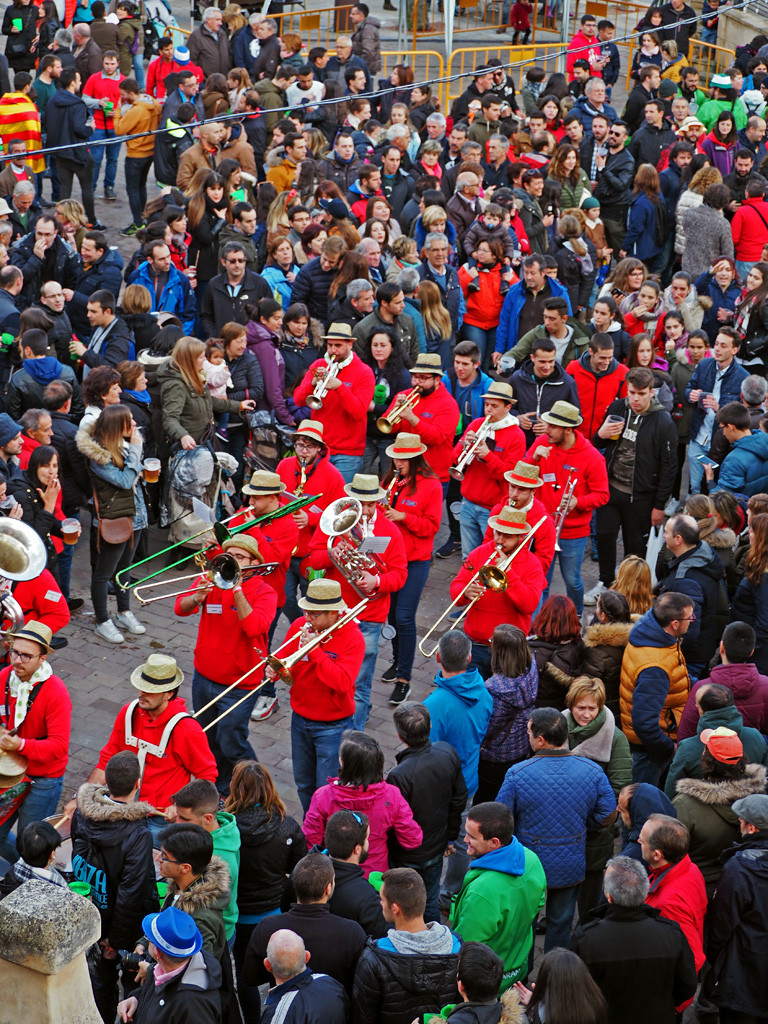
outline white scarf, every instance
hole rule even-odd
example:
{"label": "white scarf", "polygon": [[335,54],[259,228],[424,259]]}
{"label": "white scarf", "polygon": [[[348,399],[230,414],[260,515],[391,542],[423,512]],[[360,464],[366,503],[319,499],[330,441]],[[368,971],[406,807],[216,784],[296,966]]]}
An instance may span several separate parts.
{"label": "white scarf", "polygon": [[339,372],[340,371],[347,367],[353,361],[355,353],[351,351],[348,357],[342,361],[336,361],[331,358],[326,354],[323,358],[330,367],[335,362],[338,367]]}
{"label": "white scarf", "polygon": [[[11,695],[16,701],[14,712],[14,721],[11,727],[18,729],[24,721],[28,710],[30,693],[36,684],[47,679],[53,674],[51,666],[46,660],[28,681],[21,681],[12,669],[9,678],[9,686]],[[10,709],[6,709],[8,713],[10,717]]]}

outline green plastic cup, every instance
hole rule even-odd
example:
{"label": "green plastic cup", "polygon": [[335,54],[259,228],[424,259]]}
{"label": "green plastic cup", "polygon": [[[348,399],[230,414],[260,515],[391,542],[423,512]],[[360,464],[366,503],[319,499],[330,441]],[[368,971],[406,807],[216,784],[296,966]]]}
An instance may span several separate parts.
{"label": "green plastic cup", "polygon": [[156,882],[158,895],[161,905],[166,897],[168,889],[168,883],[163,881]]}
{"label": "green plastic cup", "polygon": [[18,31],[21,31],[23,28],[23,19],[19,18],[13,18],[12,21],[12,27]]}
{"label": "green plastic cup", "polygon": [[89,883],[81,881],[73,881],[69,883],[69,888],[74,892],[86,898],[90,898],[91,886]]}

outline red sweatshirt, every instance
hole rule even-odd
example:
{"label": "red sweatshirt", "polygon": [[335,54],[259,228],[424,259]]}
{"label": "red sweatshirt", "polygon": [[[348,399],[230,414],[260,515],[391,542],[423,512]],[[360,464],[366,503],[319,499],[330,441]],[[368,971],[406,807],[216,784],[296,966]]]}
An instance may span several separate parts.
{"label": "red sweatshirt", "polygon": [[[159,810],[164,810],[172,801],[172,795],[194,778],[200,778],[215,782],[217,777],[216,763],[201,725],[190,717],[178,722],[172,733],[163,759],[148,752],[140,794],[141,799],[151,804]],[[165,725],[174,715],[187,710],[183,698],[175,697],[159,717],[153,720],[147,713],[137,706],[133,713],[132,730],[135,736],[155,745],[159,744]],[[126,742],[125,717],[129,703],[118,712],[109,740],[101,751],[96,768],[103,770],[112,755],[124,750],[137,751]]]}
{"label": "red sweatshirt", "polygon": [[405,520],[394,524],[400,530],[404,545],[407,562],[430,560],[432,553],[434,539],[440,527],[443,503],[442,487],[439,480],[434,477],[423,478],[419,476],[416,482],[416,492],[411,494],[407,479],[400,482],[392,496],[392,507],[406,515]]}
{"label": "red sweatshirt", "polygon": [[[331,463],[328,455],[316,460],[308,470],[304,491],[304,495],[315,494],[316,498],[314,503],[303,510],[307,514],[308,524],[299,530],[298,550],[296,554],[302,558],[307,556],[312,536],[319,523],[322,513],[334,500],[345,496],[344,480],[337,468]],[[277,473],[290,492],[295,493],[299,485],[301,475],[297,457],[293,456],[281,460],[277,467]]]}
{"label": "red sweatshirt", "polygon": [[[390,604],[389,594],[400,589],[407,580],[407,561],[401,532],[396,525],[385,518],[382,511],[377,510],[372,536],[390,538],[386,549],[376,557],[385,564],[382,570],[373,572],[380,577],[380,585],[367,606],[359,615],[360,620],[383,623],[387,620]],[[312,538],[309,553],[309,565],[316,570],[325,570],[326,578],[339,581],[343,598],[350,608],[359,603],[361,597],[331,561],[327,548],[328,537],[318,528]]]}
{"label": "red sweatshirt", "polygon": [[[526,548],[518,553],[507,571],[508,588],[501,592],[487,590],[466,616],[464,630],[468,637],[478,643],[489,644],[495,627],[502,623],[510,623],[518,627],[527,635],[530,631],[531,617],[546,586],[546,579],[539,559]],[[454,600],[471,578],[496,550],[494,543],[484,543],[469,554],[450,586],[450,596]],[[458,605],[467,604],[469,599],[465,598]]]}
{"label": "red sweatshirt", "polygon": [[164,61],[161,55],[152,60],[149,64],[147,71],[146,82],[146,91],[148,95],[152,96],[162,102],[166,97],[165,78],[174,70],[174,63],[173,59],[168,62]]}
{"label": "red sweatshirt", "polygon": [[[293,682],[290,691],[290,701],[293,712],[313,721],[337,721],[353,715],[355,710],[355,684],[360,671],[365,651],[365,642],[358,626],[353,621],[338,629],[322,644],[314,648],[306,657],[295,664],[292,670]],[[280,653],[281,658],[294,653],[299,647],[296,637],[306,623],[306,619],[302,616],[291,625],[285,637],[294,641],[283,647]]]}
{"label": "red sweatshirt", "polygon": [[[567,450],[554,446],[549,446],[549,456],[538,463],[544,484],[540,489],[539,496],[548,513],[555,518],[569,473],[565,466],[575,466],[577,481],[574,495],[577,500],[577,507],[565,517],[561,537],[565,539],[581,538],[589,535],[592,512],[609,501],[609,488],[605,460],[602,454],[577,430],[573,447]],[[530,447],[525,457],[526,462],[538,464],[532,455],[544,441],[537,439]]]}
{"label": "red sweatshirt", "polygon": [[[546,575],[554,558],[555,546],[555,528],[554,521],[538,498],[534,497],[532,504],[525,510],[526,521],[532,529],[542,517],[547,514],[547,520],[539,529],[530,542],[529,547],[540,561],[544,572]],[[508,501],[503,501],[496,504],[491,510],[489,518],[498,515]],[[484,542],[493,542],[493,528],[488,525],[484,537]]]}
{"label": "red sweatshirt", "polygon": [[[57,675],[51,675],[41,686],[18,731],[24,742],[18,753],[28,759],[27,775],[48,778],[58,778],[64,775],[67,766],[71,728],[72,702],[64,682]],[[13,728],[15,713],[16,699],[10,695],[9,677],[12,669],[8,666],[0,674],[0,717],[8,729]]]}
{"label": "red sweatshirt", "polygon": [[[477,455],[468,466],[461,484],[461,496],[476,504],[490,509],[493,505],[507,496],[508,485],[504,478],[504,474],[512,469],[525,455],[525,436],[521,428],[515,424],[495,432],[493,439],[488,446],[490,450],[488,456],[483,460]],[[471,421],[462,437],[462,441],[470,431],[477,432],[484,420],[484,416]],[[459,460],[463,450],[463,445],[460,441],[454,448],[454,464]]]}
{"label": "red sweatshirt", "polygon": [[571,375],[576,385],[583,423],[576,429],[588,439],[592,437],[603,423],[609,404],[617,398],[626,397],[626,376],[629,371],[626,365],[615,360],[607,373],[596,373],[589,367],[589,352],[585,352],[583,356],[570,362],[567,367],[567,373]]}
{"label": "red sweatshirt", "polygon": [[[258,575],[242,580],[243,594],[253,611],[243,619],[239,619],[233,590],[221,590],[215,587],[206,598],[201,609],[201,618],[194,655],[194,668],[210,679],[224,686],[229,686],[268,654],[268,631],[277,611],[277,598],[273,588]],[[249,690],[260,684],[263,677],[263,669],[248,677],[238,688]],[[184,595],[180,595],[175,602],[175,614],[182,616],[196,614],[197,608],[183,613],[181,605]],[[222,657],[222,638],[226,638],[226,657]],[[199,580],[196,580],[188,593],[192,593]]]}
{"label": "red sweatshirt", "polygon": [[[256,539],[261,554],[265,562],[277,562],[280,566],[265,578],[277,595],[277,607],[282,608],[285,603],[285,589],[286,577],[291,557],[299,542],[299,531],[292,516],[287,514],[262,525],[255,525],[244,532]],[[245,522],[245,516],[241,515],[231,523],[233,527]],[[289,499],[280,497],[278,502],[282,506],[289,503]]]}
{"label": "red sweatshirt", "polygon": [[[117,78],[105,77],[102,71],[89,76],[82,90],[83,94],[99,100],[104,98],[110,101],[118,108],[120,102],[120,96],[119,83],[126,77],[118,72]],[[96,129],[107,129],[113,131],[113,118],[111,114],[106,114],[102,107],[96,107],[93,112],[94,122]]]}
{"label": "red sweatshirt", "polygon": [[[330,454],[362,455],[365,448],[368,409],[372,401],[375,383],[373,371],[354,354],[352,362],[338,373],[338,379],[343,384],[340,388],[328,390],[323,398],[323,408],[312,412],[312,419],[322,422],[324,427],[324,438]],[[316,369],[328,365],[323,358],[312,363],[301,382],[295,390],[294,399],[299,407],[306,405],[306,398],[314,391],[313,374]]]}
{"label": "red sweatshirt", "polygon": [[[413,410],[419,421],[414,426],[402,421],[395,430],[400,429],[419,434],[423,443],[428,446],[425,458],[442,483],[449,480],[449,470],[453,462],[453,449],[456,430],[460,415],[459,406],[441,382],[432,394],[420,398]],[[398,399],[397,394],[387,410],[387,415],[393,409]],[[407,391],[398,394],[407,396]]]}
{"label": "red sweatshirt", "polygon": [[13,583],[11,589],[14,597],[21,607],[26,622],[32,619],[43,623],[48,626],[54,634],[68,624],[71,616],[67,603],[54,576],[45,568],[40,575],[32,580]]}

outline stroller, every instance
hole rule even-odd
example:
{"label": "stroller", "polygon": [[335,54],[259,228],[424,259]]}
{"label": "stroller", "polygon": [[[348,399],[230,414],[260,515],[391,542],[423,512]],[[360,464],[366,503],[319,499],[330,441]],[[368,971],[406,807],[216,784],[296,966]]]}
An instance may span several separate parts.
{"label": "stroller", "polygon": [[170,4],[164,0],[142,0],[142,5],[144,16],[144,59],[148,61],[158,54],[158,46],[159,40],[170,33],[173,28],[178,27],[178,23],[171,11]]}

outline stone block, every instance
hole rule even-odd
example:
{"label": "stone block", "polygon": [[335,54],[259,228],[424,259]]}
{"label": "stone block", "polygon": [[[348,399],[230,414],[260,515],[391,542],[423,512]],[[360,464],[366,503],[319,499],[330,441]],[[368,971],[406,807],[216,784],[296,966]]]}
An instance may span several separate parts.
{"label": "stone block", "polygon": [[[40,974],[36,970],[0,959],[0,990],[3,994],[0,1000],[0,1024],[25,1024],[30,1021],[36,1024],[103,1024],[95,1005],[85,956],[81,953],[55,975]],[[84,898],[72,895],[79,900]]]}
{"label": "stone block", "polygon": [[[70,890],[41,881],[28,881],[0,902],[0,960],[10,962],[44,975],[56,975],[99,939],[101,929],[100,914],[89,901]],[[2,984],[0,991],[7,993],[8,989]],[[34,1014],[25,1018],[34,1021]]]}

